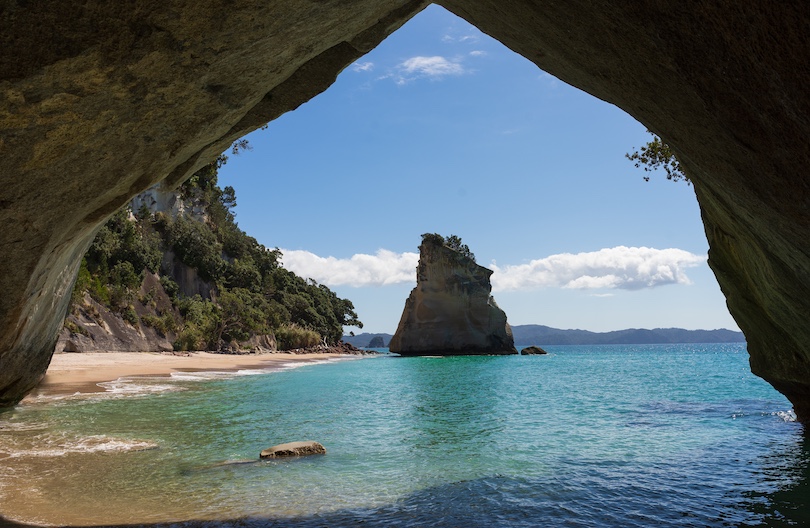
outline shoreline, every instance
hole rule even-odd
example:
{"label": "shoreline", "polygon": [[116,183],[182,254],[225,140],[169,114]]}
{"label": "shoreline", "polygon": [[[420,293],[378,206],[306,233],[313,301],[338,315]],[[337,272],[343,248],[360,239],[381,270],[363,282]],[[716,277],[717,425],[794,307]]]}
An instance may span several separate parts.
{"label": "shoreline", "polygon": [[111,382],[126,377],[170,377],[172,373],[193,372],[232,372],[251,369],[272,371],[281,369],[287,364],[295,362],[304,363],[357,356],[335,353],[315,353],[299,354],[284,352],[236,355],[205,352],[172,353],[168,352],[87,352],[83,353],[59,353],[54,355],[44,377],[39,384],[23,401],[41,396],[105,392],[100,383]]}

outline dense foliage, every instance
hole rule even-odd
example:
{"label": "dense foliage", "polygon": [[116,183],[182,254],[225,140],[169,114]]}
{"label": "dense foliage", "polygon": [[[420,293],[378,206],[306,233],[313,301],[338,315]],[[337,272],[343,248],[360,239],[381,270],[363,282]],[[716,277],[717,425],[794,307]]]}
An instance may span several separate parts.
{"label": "dense foliage", "polygon": [[439,245],[443,245],[458,252],[474,261],[475,261],[475,257],[466,244],[463,244],[461,238],[455,235],[452,235],[445,237],[437,233],[424,233],[422,237],[423,242],[433,243]]}
{"label": "dense foliage", "polygon": [[[345,325],[362,327],[351,301],[340,298],[326,286],[302,278],[283,268],[279,262],[282,253],[277,249],[268,249],[240,230],[235,220],[236,197],[232,187],[220,188],[217,184],[217,169],[226,161],[224,156],[191,177],[179,190],[183,201],[204,212],[201,219],[184,214],[174,217],[162,212],[154,214],[145,206],[135,213],[128,209],[118,212],[102,227],[84,258],[73,295],[74,304],[79,305],[87,292],[97,302],[118,313],[131,324],[150,326],[163,335],[175,335],[174,347],[180,350],[215,349],[245,341],[256,335],[274,334],[280,350],[339,342]],[[152,301],[154,312],[138,317],[134,305],[136,300],[146,306],[154,292],[144,293],[142,286],[146,273],[159,273],[161,286],[171,300],[171,308],[158,309]],[[173,274],[173,258],[195,271],[211,292],[209,299],[198,295],[184,296]]]}
{"label": "dense foliage", "polygon": [[[662,168],[666,173],[667,180],[675,181],[684,180],[690,184],[690,179],[685,173],[680,163],[669,145],[661,140],[657,135],[653,134],[653,139],[638,150],[632,153],[624,154],[626,158],[632,161],[637,168],[643,168],[645,172],[653,172]],[[645,176],[644,180],[649,181],[649,176]]]}

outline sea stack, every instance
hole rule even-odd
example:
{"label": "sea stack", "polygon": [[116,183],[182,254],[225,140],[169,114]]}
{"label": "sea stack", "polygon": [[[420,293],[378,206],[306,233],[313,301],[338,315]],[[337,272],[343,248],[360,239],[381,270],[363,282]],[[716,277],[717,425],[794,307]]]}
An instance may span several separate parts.
{"label": "sea stack", "polygon": [[496,304],[491,294],[490,278],[492,271],[477,264],[466,245],[462,245],[460,238],[453,236],[446,238],[437,234],[424,234],[420,248],[420,257],[417,269],[417,285],[411,292],[406,302],[401,319],[395,334],[389,344],[390,351],[404,355],[496,355],[517,354],[511,330],[505,313]]}

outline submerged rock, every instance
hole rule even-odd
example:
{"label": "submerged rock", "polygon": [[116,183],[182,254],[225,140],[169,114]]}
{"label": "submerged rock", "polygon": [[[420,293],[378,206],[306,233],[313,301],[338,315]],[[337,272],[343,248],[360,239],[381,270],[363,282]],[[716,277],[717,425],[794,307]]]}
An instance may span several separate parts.
{"label": "submerged rock", "polygon": [[544,355],[548,352],[540,347],[536,346],[529,346],[524,348],[520,351],[521,355]]}
{"label": "submerged rock", "polygon": [[439,235],[425,235],[420,246],[420,258],[417,270],[417,284],[406,301],[402,316],[395,334],[389,344],[390,351],[404,355],[462,355],[517,354],[506,315],[496,304],[491,294],[490,278],[492,271],[476,264],[472,258],[444,244]]}
{"label": "submerged rock", "polygon": [[260,458],[273,458],[299,456],[304,456],[318,454],[325,454],[326,451],[323,445],[314,441],[299,441],[276,445],[264,450],[260,454]]}

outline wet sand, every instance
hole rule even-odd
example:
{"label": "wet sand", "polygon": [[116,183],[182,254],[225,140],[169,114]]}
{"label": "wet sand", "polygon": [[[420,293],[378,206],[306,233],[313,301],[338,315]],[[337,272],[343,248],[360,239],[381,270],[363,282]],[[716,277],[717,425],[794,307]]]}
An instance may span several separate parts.
{"label": "wet sand", "polygon": [[219,371],[224,372],[248,369],[279,369],[290,362],[311,362],[347,357],[339,354],[322,353],[310,354],[275,353],[240,355],[217,354],[206,352],[176,353],[124,352],[109,353],[65,353],[55,354],[44,379],[29,396],[101,392],[105,390],[99,383],[114,381],[122,377],[143,376],[169,376],[175,372]]}

